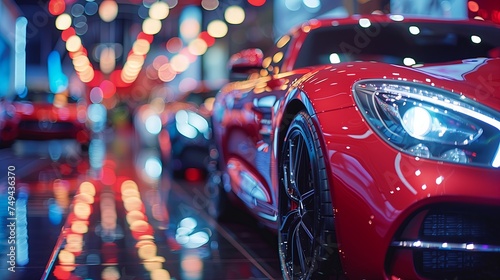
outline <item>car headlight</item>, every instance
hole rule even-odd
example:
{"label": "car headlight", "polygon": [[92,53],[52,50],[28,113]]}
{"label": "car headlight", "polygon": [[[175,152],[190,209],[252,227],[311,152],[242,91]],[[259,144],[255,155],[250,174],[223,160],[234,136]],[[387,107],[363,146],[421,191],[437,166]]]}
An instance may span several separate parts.
{"label": "car headlight", "polygon": [[356,103],[369,124],[377,134],[393,146],[402,151],[415,156],[436,160],[482,166],[499,167],[500,163],[499,145],[500,141],[500,115],[495,111],[465,97],[444,90],[423,85],[383,80],[365,80],[356,83],[353,88]]}

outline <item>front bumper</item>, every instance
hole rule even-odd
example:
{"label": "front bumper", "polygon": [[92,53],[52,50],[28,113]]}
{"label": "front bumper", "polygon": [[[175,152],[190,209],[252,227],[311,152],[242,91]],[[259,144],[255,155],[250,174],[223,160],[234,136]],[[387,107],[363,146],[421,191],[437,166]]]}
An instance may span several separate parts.
{"label": "front bumper", "polygon": [[362,119],[355,107],[318,114],[316,119],[323,132],[324,152],[331,167],[330,183],[340,255],[347,277],[355,279],[390,279],[394,277],[405,279],[466,278],[480,275],[484,278],[500,277],[500,238],[497,233],[500,228],[500,188],[498,181],[500,177],[500,169],[480,168],[421,159],[397,151],[377,136]]}

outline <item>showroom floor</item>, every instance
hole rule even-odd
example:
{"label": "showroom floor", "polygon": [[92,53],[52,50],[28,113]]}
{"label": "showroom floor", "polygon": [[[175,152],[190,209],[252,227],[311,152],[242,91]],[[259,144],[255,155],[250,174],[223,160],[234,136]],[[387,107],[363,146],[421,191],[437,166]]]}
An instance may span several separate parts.
{"label": "showroom floor", "polygon": [[[207,214],[206,209],[209,198],[205,188],[205,181],[170,180],[155,151],[136,148],[132,129],[124,129],[104,136],[95,143],[91,143],[88,153],[74,152],[75,146],[69,142],[18,142],[13,147],[0,150],[0,159],[2,171],[15,166],[15,231],[4,231],[0,248],[6,254],[1,255],[0,279],[169,279],[281,279],[275,236],[257,224],[248,216],[238,213],[222,222],[217,221]],[[8,196],[1,198],[3,227],[11,225]],[[8,255],[12,249],[9,237],[15,240],[15,258]],[[0,176],[2,189],[6,187],[7,177]],[[14,266],[8,263],[14,258],[16,262]],[[152,168],[142,168],[145,164]]]}

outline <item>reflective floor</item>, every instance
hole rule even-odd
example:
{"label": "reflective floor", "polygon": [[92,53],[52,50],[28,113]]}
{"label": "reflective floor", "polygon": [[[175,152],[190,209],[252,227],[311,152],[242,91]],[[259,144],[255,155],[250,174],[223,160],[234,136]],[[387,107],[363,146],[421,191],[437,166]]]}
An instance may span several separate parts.
{"label": "reflective floor", "polygon": [[260,226],[251,218],[235,211],[235,215],[221,222],[215,220],[206,213],[210,197],[203,179],[192,181],[169,178],[156,150],[141,148],[131,128],[123,128],[117,131],[109,131],[92,141],[87,152],[80,153],[80,147],[71,141],[18,141],[13,147],[0,149],[0,279],[238,279],[281,279],[275,236]]}

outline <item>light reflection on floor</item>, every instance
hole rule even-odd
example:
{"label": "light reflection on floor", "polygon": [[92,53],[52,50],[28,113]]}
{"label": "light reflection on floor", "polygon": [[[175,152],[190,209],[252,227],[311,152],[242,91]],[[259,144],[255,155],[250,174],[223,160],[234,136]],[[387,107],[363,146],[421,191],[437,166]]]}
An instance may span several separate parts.
{"label": "light reflection on floor", "polygon": [[[8,163],[18,168],[17,180],[18,255],[15,274],[6,271],[6,254],[0,255],[0,279],[38,279],[40,274],[45,279],[195,279],[279,279],[280,275],[275,244],[267,235],[261,236],[262,229],[251,220],[238,218],[226,224],[219,224],[206,213],[208,195],[203,181],[195,182],[174,181],[167,176],[158,151],[153,148],[144,149],[132,140],[130,129],[94,138],[87,150],[82,152],[79,144],[71,140],[57,141],[21,141],[16,143],[11,150],[0,150],[0,158],[10,161],[1,163],[0,167],[5,169]],[[6,205],[7,197],[3,194],[0,198],[0,217],[3,227],[7,220]],[[5,231],[0,242],[1,253],[7,251]],[[0,187],[5,195],[5,180],[1,175]]]}

